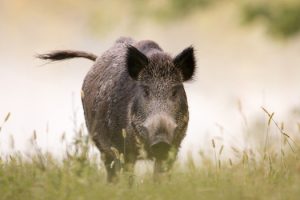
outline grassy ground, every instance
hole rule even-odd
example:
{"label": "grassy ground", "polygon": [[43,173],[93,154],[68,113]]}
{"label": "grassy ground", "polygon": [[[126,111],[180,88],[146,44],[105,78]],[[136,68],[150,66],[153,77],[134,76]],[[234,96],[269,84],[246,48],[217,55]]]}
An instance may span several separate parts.
{"label": "grassy ground", "polygon": [[293,199],[299,199],[300,195],[300,161],[293,156],[285,158],[284,166],[281,162],[267,160],[256,163],[248,161],[243,161],[230,165],[229,163],[217,168],[210,162],[203,166],[197,167],[190,161],[186,165],[185,170],[175,168],[171,173],[171,177],[163,179],[160,183],[154,183],[150,174],[146,174],[140,177],[137,177],[133,186],[129,187],[127,183],[127,175],[122,173],[120,183],[114,184],[105,184],[105,172],[96,164],[87,160],[83,160],[79,157],[75,157],[67,159],[62,162],[56,161],[50,157],[39,158],[38,156],[29,161],[25,161],[15,155],[11,157],[9,161],[2,161],[0,165],[0,199],[10,200],[21,199],[68,199],[72,200],[77,199],[185,199]]}
{"label": "grassy ground", "polygon": [[[0,161],[0,200],[53,199],[57,200],[64,199],[76,200],[87,199],[91,200],[96,199],[174,199],[240,199],[270,199],[274,200],[289,199],[300,199],[300,152],[295,141],[294,142],[281,128],[283,142],[279,149],[266,148],[262,151],[244,150],[240,152],[236,151],[237,156],[233,159],[222,157],[223,146],[218,147],[212,139],[212,155],[206,154],[201,154],[201,166],[190,158],[183,166],[175,165],[173,170],[158,183],[153,182],[151,173],[147,172],[141,176],[135,176],[134,186],[128,187],[128,174],[121,173],[119,184],[106,184],[105,179],[105,172],[95,157],[89,155],[89,149],[91,145],[85,137],[79,134],[74,143],[65,153],[64,159],[59,160],[51,155],[42,152],[36,142],[36,136],[34,132],[31,143],[35,153],[29,156],[19,153],[15,153],[9,156],[1,156]],[[269,114],[269,127],[272,122],[273,114]]]}

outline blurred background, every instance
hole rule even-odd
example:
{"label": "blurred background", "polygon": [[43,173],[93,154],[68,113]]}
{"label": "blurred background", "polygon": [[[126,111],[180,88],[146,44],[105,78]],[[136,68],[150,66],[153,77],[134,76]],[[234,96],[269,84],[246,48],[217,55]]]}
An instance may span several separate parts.
{"label": "blurred background", "polygon": [[[47,64],[34,58],[35,54],[58,49],[69,49],[89,51],[99,55],[111,46],[119,36],[130,36],[137,40],[148,39],[156,41],[165,51],[175,55],[188,46],[192,45],[196,48],[197,64],[197,74],[195,80],[185,84],[190,110],[190,122],[187,134],[179,157],[184,158],[188,151],[196,155],[199,151],[211,148],[212,138],[219,146],[223,144],[225,148],[243,149],[255,146],[260,147],[264,143],[268,121],[268,117],[261,107],[266,108],[270,113],[275,112],[273,118],[291,134],[299,138],[300,116],[300,2],[296,0],[174,0],[88,0],[55,0],[49,1],[27,0],[0,0],[0,125],[2,129],[0,133],[0,154],[6,154],[12,151],[28,152],[31,145],[29,139],[36,134],[37,141],[44,151],[48,151],[59,156],[62,149],[61,136],[71,143],[77,129],[85,124],[80,97],[80,90],[83,79],[93,63],[88,60],[80,59]],[[5,124],[1,124],[10,111],[10,118]],[[276,133],[276,127],[270,126]]]}

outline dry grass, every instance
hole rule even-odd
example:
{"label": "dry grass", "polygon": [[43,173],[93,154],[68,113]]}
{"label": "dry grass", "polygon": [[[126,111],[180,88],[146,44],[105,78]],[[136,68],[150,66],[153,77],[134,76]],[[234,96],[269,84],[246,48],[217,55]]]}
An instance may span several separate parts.
{"label": "dry grass", "polygon": [[[209,199],[299,199],[300,193],[300,162],[299,155],[300,151],[295,140],[284,129],[284,125],[279,125],[274,118],[274,114],[263,108],[268,120],[263,150],[227,148],[213,140],[211,141],[212,155],[200,152],[201,164],[199,164],[190,156],[183,168],[176,164],[170,174],[170,178],[166,178],[159,183],[153,183],[151,173],[135,177],[135,182],[131,188],[128,184],[128,174],[122,173],[119,184],[105,184],[105,170],[97,157],[92,154],[90,141],[86,135],[79,129],[73,143],[66,145],[64,133],[61,138],[61,143],[68,146],[62,160],[55,158],[49,153],[42,151],[37,142],[37,133],[33,132],[31,142],[34,153],[30,155],[15,152],[10,155],[0,157],[0,199],[10,200],[19,199],[91,199]],[[281,135],[279,145],[270,145],[273,141],[269,139],[271,135],[276,133],[270,131],[270,126],[275,126]],[[232,157],[223,155],[227,151],[233,151]],[[8,114],[1,126],[2,127],[8,119],[10,114]],[[126,137],[125,131],[122,136]]]}

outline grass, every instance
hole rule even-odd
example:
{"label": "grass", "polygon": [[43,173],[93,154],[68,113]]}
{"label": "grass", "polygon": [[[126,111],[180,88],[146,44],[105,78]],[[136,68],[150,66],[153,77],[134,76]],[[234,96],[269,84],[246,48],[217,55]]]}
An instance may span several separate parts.
{"label": "grass", "polygon": [[[211,146],[212,154],[200,153],[201,159],[201,165],[191,158],[182,166],[175,165],[173,170],[159,183],[154,183],[150,172],[135,177],[135,182],[131,188],[128,184],[128,174],[121,173],[119,184],[106,184],[105,179],[106,174],[103,167],[96,157],[91,154],[90,148],[91,144],[87,137],[79,130],[73,144],[69,145],[61,161],[50,154],[41,150],[36,141],[37,136],[34,131],[31,141],[35,153],[29,156],[16,152],[0,158],[0,200],[53,199],[57,200],[64,199],[76,200],[87,199],[91,200],[96,199],[166,199],[228,199],[232,200],[237,199],[299,199],[300,193],[300,168],[299,149],[296,142],[285,131],[283,126],[280,127],[274,118],[274,114],[264,110],[268,119],[268,128],[266,134],[267,142],[263,142],[264,146],[261,150],[256,151],[249,149],[240,150],[234,149],[236,156],[231,158],[223,156],[223,152],[229,149],[211,140]],[[273,124],[281,135],[280,140],[280,145],[269,145],[272,141],[268,138],[272,133],[269,128]],[[7,121],[10,115],[4,119]]]}

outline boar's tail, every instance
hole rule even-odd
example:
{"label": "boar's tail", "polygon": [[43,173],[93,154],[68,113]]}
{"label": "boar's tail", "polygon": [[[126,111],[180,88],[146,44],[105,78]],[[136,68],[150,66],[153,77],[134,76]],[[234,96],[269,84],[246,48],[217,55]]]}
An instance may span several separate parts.
{"label": "boar's tail", "polygon": [[95,61],[97,57],[97,56],[91,53],[81,51],[65,50],[57,50],[59,51],[55,51],[45,54],[39,54],[35,56],[40,59],[53,61],[64,60],[78,57],[90,59],[89,60]]}

